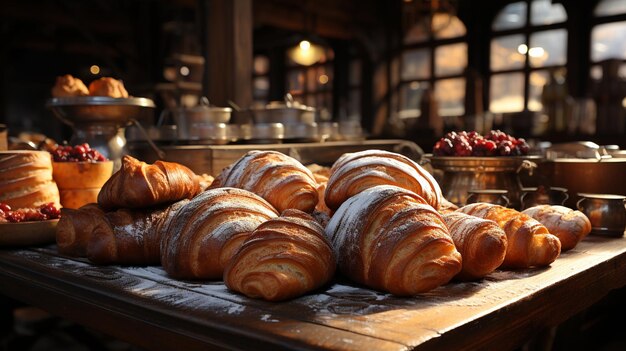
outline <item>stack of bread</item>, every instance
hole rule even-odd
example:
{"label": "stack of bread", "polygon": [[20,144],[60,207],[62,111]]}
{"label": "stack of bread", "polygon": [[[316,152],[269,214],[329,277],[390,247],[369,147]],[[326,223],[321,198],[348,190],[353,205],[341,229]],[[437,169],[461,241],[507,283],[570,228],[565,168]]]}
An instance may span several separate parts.
{"label": "stack of bread", "polygon": [[304,166],[295,159],[275,151],[251,151],[222,171],[205,191],[199,184],[199,177],[182,165],[160,161],[151,166],[126,156],[120,170],[111,177],[100,192],[97,205],[88,205],[76,210],[65,210],[56,236],[60,253],[85,256],[96,263],[141,264],[161,264],[170,277],[181,279],[222,279],[230,289],[252,297],[275,301],[298,297],[331,281],[336,268],[349,279],[374,289],[402,296],[410,296],[428,291],[456,279],[465,280],[480,279],[500,267],[524,268],[550,265],[560,254],[562,242],[538,221],[515,210],[488,204],[474,204],[458,209],[443,198],[438,184],[428,172],[407,157],[386,151],[372,150],[342,155],[331,168]]}
{"label": "stack of bread", "polygon": [[52,163],[50,154],[46,151],[5,151],[0,153],[0,202],[7,204],[13,208],[35,208],[48,203],[52,203],[58,208],[60,207],[59,192],[56,184],[53,179],[52,170]]}
{"label": "stack of bread", "polygon": [[102,77],[96,80],[92,81],[88,87],[84,84],[82,80],[69,74],[57,77],[55,84],[51,90],[51,95],[54,97],[66,97],[89,96],[103,96],[117,98],[128,98],[129,94],[126,90],[122,81],[109,77]]}

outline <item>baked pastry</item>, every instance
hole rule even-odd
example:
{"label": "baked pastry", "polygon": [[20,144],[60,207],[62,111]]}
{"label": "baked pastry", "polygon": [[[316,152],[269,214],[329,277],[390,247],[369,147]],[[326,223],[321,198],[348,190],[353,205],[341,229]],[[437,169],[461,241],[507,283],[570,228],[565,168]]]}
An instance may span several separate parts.
{"label": "baked pastry", "polygon": [[82,81],[78,78],[76,78],[69,74],[57,77],[55,84],[51,90],[52,97],[66,97],[85,96],[89,95],[89,90]]}
{"label": "baked pastry", "polygon": [[89,203],[77,209],[65,208],[61,208],[61,217],[56,227],[56,240],[59,253],[70,256],[83,257],[87,257],[87,245],[93,231],[97,223],[97,219],[104,216],[104,211],[95,203]]}
{"label": "baked pastry", "polygon": [[375,289],[402,296],[413,295],[428,291],[446,283],[460,272],[462,266],[461,255],[456,249],[441,215],[420,196],[408,190],[388,185],[382,185],[369,188],[353,196],[343,203],[335,213],[325,231],[334,249],[338,262],[339,270],[345,275],[355,281]]}
{"label": "baked pastry", "polygon": [[508,240],[507,251],[503,264],[504,267],[517,268],[525,268],[535,266],[546,266],[552,263],[559,256],[561,249],[561,244],[558,238],[550,233],[546,227],[531,217],[516,210],[497,205],[485,203],[473,203],[460,208],[458,211],[496,222],[505,232]]}
{"label": "baked pastry", "polygon": [[126,155],[122,160],[121,168],[111,176],[103,186],[98,195],[98,205],[107,210],[119,208],[141,208],[170,203],[183,199],[189,199],[195,196],[202,190],[200,186],[200,178],[188,168],[180,164],[171,162],[157,161],[153,164],[149,165],[130,156]]}
{"label": "baked pastry", "polygon": [[318,202],[317,184],[311,172],[298,161],[293,158],[276,151],[261,151],[255,150],[247,153],[233,164],[222,171],[214,181],[210,188],[231,187],[248,190],[260,196],[266,200],[280,212],[289,209],[298,209],[308,213],[312,212]]}
{"label": "baked pastry", "polygon": [[53,179],[51,155],[46,151],[5,151],[0,153],[0,202],[8,204],[12,208],[16,209],[21,208],[35,208],[48,203],[53,203],[57,208],[61,208],[60,201],[59,190]]}
{"label": "baked pastry", "polygon": [[505,257],[507,245],[507,238],[505,233],[495,222],[466,214],[461,212],[450,212],[443,215],[444,220],[449,230],[455,245],[462,257],[462,271],[455,277],[460,280],[472,280],[481,278],[492,272],[501,265]]}
{"label": "baked pastry", "polygon": [[416,163],[407,157],[400,154],[379,150],[369,150],[353,153],[348,153],[341,156],[331,168],[331,175],[328,181],[325,197],[326,205],[332,210],[336,210],[346,200],[364,190],[377,185],[394,185],[414,192],[422,197],[429,204],[436,209],[440,207],[442,195],[439,185],[429,173]]}
{"label": "baked pastry", "polygon": [[442,197],[441,199],[441,203],[439,208],[439,212],[443,214],[453,212],[455,211],[460,207],[455,204],[446,199],[447,198]]}
{"label": "baked pastry", "polygon": [[262,223],[279,215],[269,203],[258,196],[246,190],[231,188],[211,189],[201,193],[181,208],[168,224],[161,242],[161,262],[166,272],[174,278],[185,279],[222,279],[224,268],[245,239]]}
{"label": "baked pastry", "polygon": [[324,235],[323,229],[310,215],[298,210],[285,210],[280,217],[271,219],[261,224],[244,242],[226,267],[224,273],[224,282],[228,288],[253,298],[260,298],[271,301],[279,301],[298,297],[323,285],[330,281],[335,271],[336,263],[332,249]]}
{"label": "baked pastry", "polygon": [[109,77],[103,77],[98,79],[91,82],[89,86],[89,95],[94,96],[103,96],[115,98],[127,98],[130,96],[126,90],[122,81]]}
{"label": "baked pastry", "polygon": [[544,225],[548,229],[550,233],[557,236],[561,243],[561,249],[564,251],[574,248],[577,244],[581,240],[591,232],[591,224],[587,216],[580,211],[557,205],[539,205],[527,209],[521,212],[535,219]]}

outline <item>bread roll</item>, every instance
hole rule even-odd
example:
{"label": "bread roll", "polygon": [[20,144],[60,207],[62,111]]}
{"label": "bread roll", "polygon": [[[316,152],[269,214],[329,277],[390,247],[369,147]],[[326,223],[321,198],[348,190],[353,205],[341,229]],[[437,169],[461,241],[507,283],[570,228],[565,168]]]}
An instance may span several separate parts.
{"label": "bread roll", "polygon": [[556,205],[540,205],[526,209],[523,213],[535,219],[544,225],[548,229],[550,233],[557,236],[561,243],[561,247],[563,251],[573,249],[577,244],[580,241],[590,233],[591,229],[591,224],[586,215],[579,211],[562,206]]}
{"label": "bread roll", "polygon": [[462,270],[461,255],[456,249],[441,215],[420,196],[410,191],[395,186],[383,185],[369,188],[351,197],[340,206],[333,216],[325,231],[334,249],[338,262],[338,267],[343,274],[357,282],[378,290],[385,291],[402,296],[413,295],[428,291],[447,282]]}
{"label": "bread roll", "polygon": [[231,188],[208,189],[183,206],[167,225],[161,244],[161,261],[166,272],[174,278],[185,279],[222,279],[224,268],[244,240],[262,223],[279,215],[275,209],[267,202],[260,197],[246,190]]}
{"label": "bread roll", "polygon": [[89,90],[81,80],[72,76],[73,75],[65,74],[67,75],[60,76],[56,78],[56,82],[51,91],[52,97],[66,97],[85,96],[89,95]]}
{"label": "bread roll", "polygon": [[126,90],[122,81],[109,77],[103,77],[96,80],[92,81],[89,87],[89,95],[94,96],[103,96],[115,98],[127,98],[130,96]]}
{"label": "bread roll", "polygon": [[103,186],[98,196],[98,203],[103,209],[110,210],[120,208],[142,208],[175,202],[184,199],[189,199],[195,196],[202,190],[200,186],[200,177],[183,165],[171,162],[157,161],[153,164],[149,165],[127,155],[123,157],[121,169],[113,174]]}
{"label": "bread roll", "polygon": [[57,186],[53,179],[52,172],[52,168],[51,155],[45,151],[8,151],[4,152],[0,152],[0,202],[5,203],[15,209],[22,208],[35,208],[48,203],[53,203],[58,208],[60,208],[60,198]]}
{"label": "bread roll", "polygon": [[440,207],[442,195],[439,185],[429,173],[416,163],[405,156],[395,153],[379,150],[369,150],[345,154],[339,158],[331,168],[331,175],[328,182],[325,197],[326,204],[331,210],[335,210],[346,200],[364,190],[377,185],[394,185],[414,192],[422,197],[429,204],[436,209]]}
{"label": "bread roll", "polygon": [[230,261],[224,272],[224,282],[228,288],[253,298],[260,298],[271,301],[280,301],[297,297],[313,290],[327,283],[333,276],[336,264],[332,249],[324,235],[323,229],[310,215],[298,210],[286,210],[280,217],[274,218],[263,223],[246,239]]}
{"label": "bread roll", "polygon": [[466,214],[461,212],[448,212],[443,215],[444,220],[449,229],[452,238],[457,249],[460,253],[462,258],[462,271],[455,277],[460,280],[472,280],[482,278],[497,269],[503,262],[505,257],[507,245],[507,238],[505,233],[495,222]]}
{"label": "bread roll", "polygon": [[507,236],[507,252],[503,264],[504,267],[515,268],[526,268],[536,266],[546,266],[552,263],[559,256],[561,249],[561,244],[558,238],[550,233],[546,227],[531,217],[516,210],[497,205],[485,203],[473,203],[460,208],[458,211],[496,222],[505,232]]}
{"label": "bread roll", "polygon": [[289,209],[297,209],[309,213],[313,211],[318,202],[317,184],[311,172],[298,161],[293,158],[276,151],[250,151],[230,166],[224,169],[214,181],[210,188],[231,187],[248,190],[262,197],[280,212]]}

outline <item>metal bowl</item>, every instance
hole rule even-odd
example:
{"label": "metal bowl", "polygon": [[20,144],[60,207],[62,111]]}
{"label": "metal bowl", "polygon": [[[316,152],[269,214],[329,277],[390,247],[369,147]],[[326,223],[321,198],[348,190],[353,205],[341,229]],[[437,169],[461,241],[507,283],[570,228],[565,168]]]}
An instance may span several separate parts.
{"label": "metal bowl", "polygon": [[151,116],[155,107],[153,100],[146,98],[137,97],[127,98],[117,98],[97,96],[81,96],[79,97],[69,97],[51,98],[46,103],[46,107],[52,110],[55,116],[65,123],[71,126],[85,124],[114,124],[120,126],[125,126],[133,119],[140,120]]}
{"label": "metal bowl", "polygon": [[578,196],[582,198],[577,202],[577,208],[587,216],[591,222],[592,228],[591,233],[594,234],[611,236],[616,237],[622,237],[626,228],[626,196],[611,194],[601,194],[579,193]]}

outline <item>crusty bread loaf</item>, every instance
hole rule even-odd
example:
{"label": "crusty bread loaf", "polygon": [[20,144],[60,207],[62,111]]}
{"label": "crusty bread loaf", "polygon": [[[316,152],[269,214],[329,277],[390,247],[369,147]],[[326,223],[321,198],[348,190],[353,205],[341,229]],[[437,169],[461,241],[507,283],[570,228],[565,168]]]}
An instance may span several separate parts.
{"label": "crusty bread loaf", "polygon": [[216,178],[210,188],[229,187],[247,190],[261,196],[280,212],[289,209],[298,209],[309,213],[313,211],[318,201],[317,184],[311,171],[295,159],[276,151],[260,151],[256,150],[249,152],[221,172]]}
{"label": "crusty bread loaf", "polygon": [[117,98],[128,98],[129,95],[122,81],[109,77],[103,77],[98,79],[91,82],[89,86],[89,95],[94,96],[103,96]]}
{"label": "crusty bread loaf", "polygon": [[344,201],[364,190],[377,185],[394,185],[414,192],[422,197],[429,204],[436,209],[440,207],[442,195],[440,187],[433,177],[423,168],[407,157],[400,154],[379,150],[369,150],[360,152],[343,154],[332,167],[325,194],[326,205],[332,210],[336,210]]}
{"label": "crusty bread loaf", "polygon": [[425,292],[448,282],[461,270],[461,255],[456,249],[441,215],[420,196],[410,191],[394,186],[382,185],[369,188],[353,196],[343,203],[335,213],[325,231],[334,249],[340,271],[349,278],[372,288],[403,296]]}
{"label": "crusty bread loaf", "polygon": [[336,263],[332,249],[324,235],[323,229],[310,215],[298,210],[285,210],[280,217],[271,219],[263,223],[246,239],[225,268],[224,279],[226,286],[247,296],[272,301],[280,301],[300,296],[325,284],[331,279],[335,271]]}
{"label": "crusty bread loaf", "polygon": [[120,208],[142,208],[164,204],[172,203],[179,200],[192,198],[202,190],[200,184],[200,177],[188,168],[180,164],[172,162],[157,161],[153,164],[149,165],[126,154],[122,160],[122,167],[111,176],[103,186],[98,196],[98,203],[103,209],[110,210]]}
{"label": "crusty bread loaf", "polygon": [[180,209],[176,215],[169,221],[161,241],[161,262],[166,272],[174,278],[191,279],[222,279],[224,267],[244,240],[262,223],[279,215],[270,204],[260,197],[246,190],[231,188],[219,188],[205,191],[194,198]]}
{"label": "crusty bread loaf", "polygon": [[89,90],[82,81],[78,78],[76,78],[69,74],[57,77],[55,84],[51,90],[52,97],[66,97],[85,96],[89,95]]}
{"label": "crusty bread loaf", "polygon": [[581,240],[591,232],[591,224],[586,215],[579,211],[562,206],[556,205],[539,205],[527,209],[521,212],[535,219],[544,225],[548,229],[550,233],[557,236],[561,243],[561,247],[563,251],[573,249],[577,244]]}
{"label": "crusty bread loaf", "polygon": [[526,268],[534,266],[546,266],[552,263],[559,256],[561,249],[561,244],[558,238],[550,233],[546,227],[531,217],[516,210],[497,205],[485,203],[473,203],[460,208],[458,211],[496,222],[505,232],[507,236],[507,252],[503,264],[504,267],[515,268]]}
{"label": "crusty bread loaf", "polygon": [[59,193],[57,186],[53,179],[52,172],[52,168],[51,155],[45,151],[8,151],[4,152],[0,152],[0,202],[5,203],[15,209],[20,208],[34,208],[49,203],[54,203],[57,208],[61,208]]}
{"label": "crusty bread loaf", "polygon": [[65,208],[61,208],[61,217],[56,228],[56,239],[58,251],[62,254],[72,256],[83,257],[87,257],[87,246],[99,218],[104,217],[104,211],[95,203],[90,203],[83,206],[77,209]]}
{"label": "crusty bread loaf", "polygon": [[505,257],[507,245],[507,238],[505,233],[495,222],[466,214],[461,212],[448,212],[443,215],[445,222],[449,229],[451,236],[458,251],[461,253],[463,266],[461,272],[455,277],[460,280],[470,280],[482,278],[492,272],[502,264]]}

